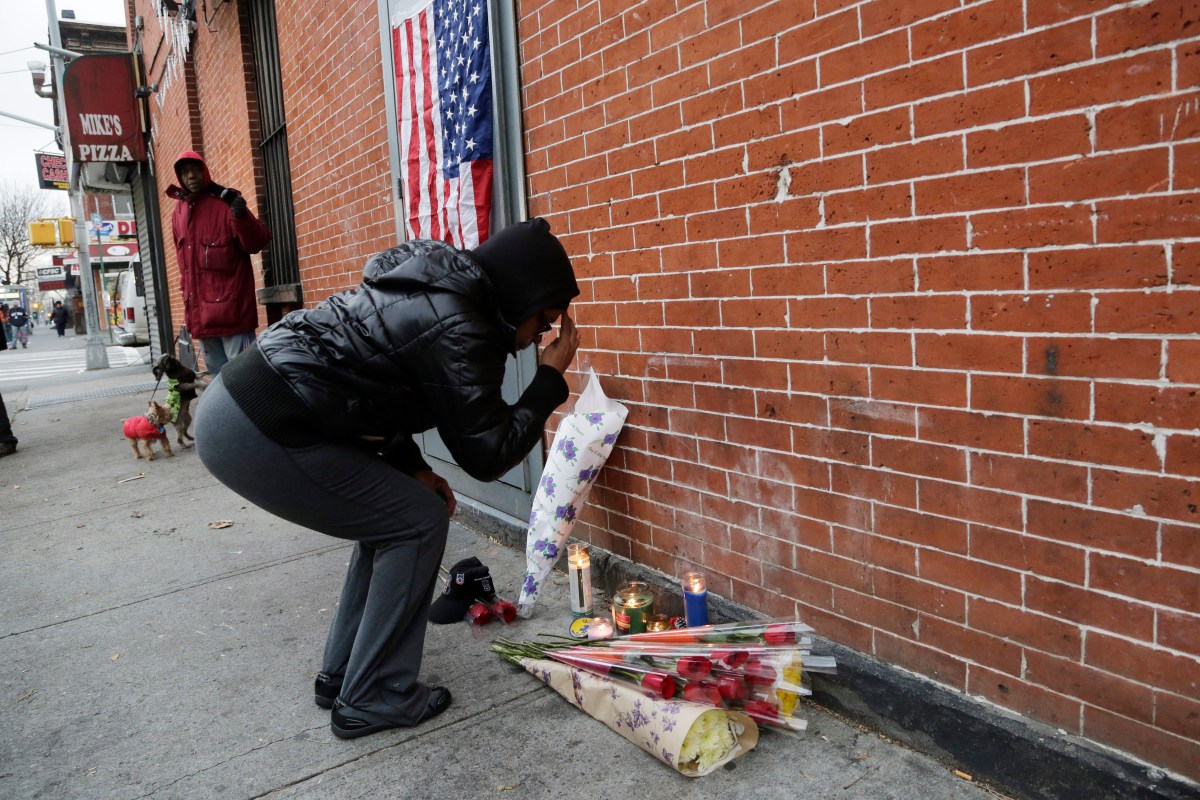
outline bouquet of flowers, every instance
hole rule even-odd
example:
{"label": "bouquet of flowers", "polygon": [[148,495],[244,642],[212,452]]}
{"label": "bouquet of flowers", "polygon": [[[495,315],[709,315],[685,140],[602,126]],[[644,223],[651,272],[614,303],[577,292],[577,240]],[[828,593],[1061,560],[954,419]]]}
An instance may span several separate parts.
{"label": "bouquet of flowers", "polygon": [[698,705],[743,714],[761,724],[792,732],[805,731],[806,721],[796,715],[800,697],[812,694],[807,673],[837,671],[833,657],[811,655],[811,628],[799,622],[776,620],[763,622],[735,623],[636,634],[618,638],[581,643],[560,637],[549,637],[554,641],[517,643],[500,639],[492,647],[508,659],[550,659],[577,670],[585,671],[635,690],[657,702],[680,698]]}
{"label": "bouquet of flowers", "polygon": [[565,542],[594,482],[612,450],[627,415],[627,407],[605,396],[595,372],[589,369],[589,379],[572,412],[563,418],[558,428],[534,497],[526,538],[527,564],[517,605],[517,614],[525,619],[530,618],[546,578],[562,553]]}
{"label": "bouquet of flowers", "polygon": [[758,741],[758,730],[753,720],[744,714],[684,700],[645,695],[635,685],[555,660],[520,655],[521,645],[507,647],[499,642],[493,645],[506,659],[523,667],[573,704],[656,758],[688,777],[702,776],[753,748]]}

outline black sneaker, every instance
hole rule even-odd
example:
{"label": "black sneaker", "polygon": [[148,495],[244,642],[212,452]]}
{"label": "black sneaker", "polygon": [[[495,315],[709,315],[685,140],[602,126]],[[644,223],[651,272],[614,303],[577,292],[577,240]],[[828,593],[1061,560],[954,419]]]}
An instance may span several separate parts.
{"label": "black sneaker", "polygon": [[341,676],[333,676],[327,673],[321,672],[317,676],[314,682],[314,702],[323,709],[332,709],[342,686],[343,680]]}
{"label": "black sneaker", "polygon": [[0,457],[11,455],[15,453],[17,449],[17,444],[13,442],[0,443]]}
{"label": "black sneaker", "polygon": [[451,703],[451,693],[446,687],[435,686],[430,688],[430,693],[425,711],[416,722],[407,725],[388,720],[374,714],[353,709],[340,701],[336,701],[331,716],[331,729],[334,735],[342,739],[352,739],[395,728],[415,726],[444,712]]}

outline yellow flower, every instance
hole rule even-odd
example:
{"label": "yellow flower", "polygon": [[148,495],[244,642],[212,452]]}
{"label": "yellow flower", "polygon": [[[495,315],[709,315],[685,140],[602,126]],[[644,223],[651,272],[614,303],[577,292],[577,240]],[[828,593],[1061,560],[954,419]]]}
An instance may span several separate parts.
{"label": "yellow flower", "polygon": [[721,709],[712,709],[705,712],[698,717],[684,739],[679,756],[679,767],[694,767],[702,774],[728,754],[736,744],[736,740],[731,729],[728,715]]}

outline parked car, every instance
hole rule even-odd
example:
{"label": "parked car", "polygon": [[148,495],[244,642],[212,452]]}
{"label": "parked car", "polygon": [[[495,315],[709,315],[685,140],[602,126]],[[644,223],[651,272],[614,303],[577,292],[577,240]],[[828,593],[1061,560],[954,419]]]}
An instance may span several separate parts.
{"label": "parked car", "polygon": [[122,310],[122,325],[116,332],[116,340],[119,345],[132,347],[150,344],[148,317],[146,312],[144,286],[140,278],[140,262],[132,262],[130,268],[119,273],[117,281],[117,300]]}

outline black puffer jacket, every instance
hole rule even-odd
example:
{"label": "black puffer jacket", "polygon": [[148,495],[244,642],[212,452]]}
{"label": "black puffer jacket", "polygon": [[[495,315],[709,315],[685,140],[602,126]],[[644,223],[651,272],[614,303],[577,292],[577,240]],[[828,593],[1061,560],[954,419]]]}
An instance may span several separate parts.
{"label": "black puffer jacket", "polygon": [[[557,370],[543,365],[518,401],[511,406],[500,396],[506,359],[513,348],[514,330],[499,314],[493,282],[475,257],[439,242],[412,241],[371,258],[359,288],[334,295],[317,307],[293,312],[262,333],[256,346],[234,359],[222,370],[221,379],[234,399],[263,432],[285,445],[301,445],[321,439],[359,443],[367,436],[386,441],[385,459],[409,473],[427,467],[410,435],[436,428],[459,465],[477,480],[494,480],[524,458],[542,434],[547,418],[568,396],[567,384]],[[578,292],[567,260],[567,271],[569,297]]]}

